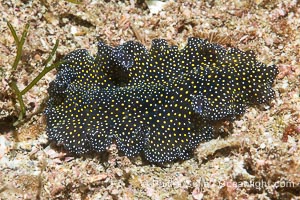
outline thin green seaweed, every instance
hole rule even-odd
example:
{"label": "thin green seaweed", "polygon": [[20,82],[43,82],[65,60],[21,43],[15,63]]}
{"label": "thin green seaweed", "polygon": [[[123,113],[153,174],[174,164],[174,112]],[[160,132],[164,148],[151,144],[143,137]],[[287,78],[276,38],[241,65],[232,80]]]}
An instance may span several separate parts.
{"label": "thin green seaweed", "polygon": [[21,58],[23,46],[25,42],[30,25],[28,24],[26,24],[24,30],[22,34],[21,39],[19,39],[16,33],[16,32],[13,27],[8,21],[7,24],[14,38],[17,48],[17,54],[13,64],[12,67],[13,70],[17,70],[16,69]]}
{"label": "thin green seaweed", "polygon": [[[17,82],[11,78],[9,85],[15,94],[20,105],[20,112],[17,121],[13,122],[13,126],[17,126],[18,125],[24,120],[24,116],[26,116],[26,107],[23,100],[23,95],[25,95],[43,76],[53,69],[59,66],[63,61],[58,62],[53,64],[49,66],[48,65],[53,58],[55,54],[58,47],[59,41],[60,40],[56,40],[55,44],[51,52],[48,57],[44,63],[44,68],[40,74],[36,77],[21,91],[20,90],[17,85]],[[17,54],[15,58],[14,62],[12,65],[12,75],[15,71],[20,61],[22,53],[23,46],[25,42],[28,32],[29,28],[29,24],[26,24],[24,30],[22,34],[21,39],[18,37],[14,28],[11,24],[11,23],[7,22],[7,24],[14,38],[17,48]]]}

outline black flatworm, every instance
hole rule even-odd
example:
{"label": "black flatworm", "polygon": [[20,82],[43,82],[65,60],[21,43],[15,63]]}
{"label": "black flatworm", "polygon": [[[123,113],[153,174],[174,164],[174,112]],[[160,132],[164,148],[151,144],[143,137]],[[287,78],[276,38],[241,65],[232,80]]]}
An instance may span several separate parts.
{"label": "black flatworm", "polygon": [[91,151],[104,152],[114,141],[125,156],[134,156],[142,153],[148,161],[155,163],[169,162],[178,159],[188,159],[200,142],[210,140],[213,135],[213,125],[215,121],[231,119],[244,113],[248,105],[265,103],[275,97],[272,85],[279,69],[274,65],[268,66],[256,60],[253,52],[244,52],[234,48],[226,49],[219,45],[210,43],[206,40],[195,38],[189,38],[187,45],[181,50],[176,46],[169,46],[165,40],[157,39],[152,41],[152,46],[149,51],[140,43],[131,41],[114,48],[99,42],[97,57],[93,57],[84,49],[77,50],[69,54],[64,58],[65,62],[60,66],[55,80],[51,82],[48,90],[50,97],[45,113],[47,117],[47,132],[49,139],[63,145],[68,151],[78,154],[82,154]]}

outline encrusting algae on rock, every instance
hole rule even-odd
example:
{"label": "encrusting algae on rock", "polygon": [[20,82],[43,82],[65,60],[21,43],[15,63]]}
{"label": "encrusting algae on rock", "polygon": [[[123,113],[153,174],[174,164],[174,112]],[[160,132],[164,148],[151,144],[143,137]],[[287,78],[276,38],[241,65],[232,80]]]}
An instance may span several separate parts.
{"label": "encrusting algae on rock", "polygon": [[221,120],[232,119],[239,115],[243,114],[249,105],[266,103],[274,97],[272,86],[279,69],[274,65],[269,66],[257,61],[252,51],[244,52],[234,48],[226,49],[219,45],[210,43],[206,40],[195,38],[189,38],[187,46],[181,50],[176,46],[169,46],[165,40],[159,39],[153,40],[151,49],[149,51],[140,43],[131,41],[114,48],[98,42],[98,52],[96,58],[90,56],[88,52],[82,49],[71,52],[64,58],[65,62],[59,67],[57,77],[50,85],[48,90],[50,97],[45,113],[47,117],[47,132],[49,139],[63,145],[68,151],[78,154],[82,154],[92,151],[103,152],[115,141],[119,149],[127,156],[133,156],[141,154],[151,163],[162,163],[180,159],[188,159],[200,142],[212,139],[214,123]]}

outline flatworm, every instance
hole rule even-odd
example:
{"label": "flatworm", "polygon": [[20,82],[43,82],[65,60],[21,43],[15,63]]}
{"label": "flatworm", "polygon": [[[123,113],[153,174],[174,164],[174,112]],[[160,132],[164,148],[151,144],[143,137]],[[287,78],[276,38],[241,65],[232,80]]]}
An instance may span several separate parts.
{"label": "flatworm", "polygon": [[244,52],[235,48],[227,49],[219,45],[210,43],[206,40],[195,38],[189,38],[186,47],[180,50],[177,46],[169,46],[165,40],[159,39],[153,40],[151,49],[149,51],[140,43],[131,41],[114,48],[107,45],[102,42],[98,42],[98,52],[95,58],[83,49],[73,51],[64,58],[65,62],[60,66],[55,80],[51,82],[48,91],[50,96],[45,113],[47,117],[47,132],[49,139],[63,145],[68,151],[78,154],[82,154],[92,151],[103,152],[114,142],[127,157],[142,154],[149,162],[158,163],[168,162],[179,159],[188,159],[200,142],[212,139],[213,135],[213,126],[216,121],[231,119],[244,113],[247,106],[269,102],[274,96],[272,85],[279,69],[274,65],[268,66],[256,60],[252,51]]}

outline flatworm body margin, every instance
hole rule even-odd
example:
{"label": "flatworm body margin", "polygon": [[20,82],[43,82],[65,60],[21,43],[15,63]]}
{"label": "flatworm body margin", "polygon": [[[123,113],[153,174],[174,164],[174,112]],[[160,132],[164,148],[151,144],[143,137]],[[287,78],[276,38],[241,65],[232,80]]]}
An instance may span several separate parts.
{"label": "flatworm body margin", "polygon": [[143,154],[148,161],[156,163],[169,162],[178,159],[188,159],[200,142],[210,140],[213,135],[213,124],[220,120],[231,119],[244,113],[247,106],[254,104],[267,102],[275,97],[271,86],[279,70],[274,65],[268,66],[257,61],[253,53],[249,52],[244,52],[234,48],[226,49],[219,45],[210,43],[205,40],[190,37],[186,46],[182,50],[175,46],[169,46],[165,40],[157,39],[152,41],[152,46],[149,51],[140,43],[131,41],[114,48],[107,45],[102,42],[98,42],[98,52],[96,58],[90,56],[86,50],[76,50],[65,57],[66,62],[59,67],[57,76],[48,89],[50,97],[45,113],[47,117],[47,132],[49,139],[63,145],[68,151],[79,154],[95,151],[100,152],[104,151],[115,141],[119,149],[129,156]]}

